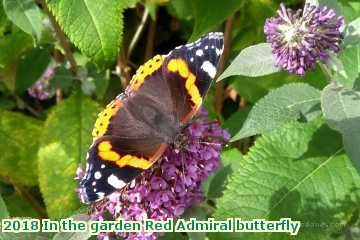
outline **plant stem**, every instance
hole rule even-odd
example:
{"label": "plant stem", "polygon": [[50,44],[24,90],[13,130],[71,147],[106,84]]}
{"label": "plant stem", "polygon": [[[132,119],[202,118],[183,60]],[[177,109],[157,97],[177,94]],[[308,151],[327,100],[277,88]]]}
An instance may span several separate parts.
{"label": "plant stem", "polygon": [[13,183],[15,190],[22,198],[29,202],[32,207],[37,213],[39,218],[42,219],[47,218],[47,215],[45,210],[37,200],[23,187],[19,185]]}
{"label": "plant stem", "polygon": [[57,89],[56,90],[56,103],[60,103],[63,99],[63,93],[61,89],[59,88]]}
{"label": "plant stem", "polygon": [[[234,16],[229,16],[226,22],[224,37],[224,50],[221,58],[219,63],[218,72],[219,74],[223,72],[228,59],[230,54],[231,44],[231,38],[234,20]],[[216,111],[219,116],[220,116],[224,98],[225,82],[221,81],[217,83],[215,91],[214,104],[215,111]]]}
{"label": "plant stem", "polygon": [[65,58],[69,61],[70,65],[70,69],[75,76],[77,73],[77,68],[78,70],[77,64],[71,50],[70,46],[64,33],[61,29],[54,16],[50,11],[45,1],[44,0],[40,0],[41,3],[44,9],[44,10],[49,17],[49,19],[54,29],[57,38],[64,51]]}
{"label": "plant stem", "polygon": [[144,28],[146,22],[149,16],[149,12],[148,12],[147,8],[145,8],[141,21],[129,45],[127,56],[128,60],[130,58],[133,51],[137,43]]}
{"label": "plant stem", "polygon": [[127,64],[127,60],[124,52],[122,51],[121,51],[118,57],[117,62],[117,72],[120,78],[122,87],[125,89],[128,84],[129,84],[130,80],[130,68]]}
{"label": "plant stem", "polygon": [[156,29],[156,20],[154,20],[151,18],[150,17],[149,26],[149,27],[147,35],[147,40],[145,52],[145,56],[144,60],[146,61],[151,58],[154,54],[154,44]]}

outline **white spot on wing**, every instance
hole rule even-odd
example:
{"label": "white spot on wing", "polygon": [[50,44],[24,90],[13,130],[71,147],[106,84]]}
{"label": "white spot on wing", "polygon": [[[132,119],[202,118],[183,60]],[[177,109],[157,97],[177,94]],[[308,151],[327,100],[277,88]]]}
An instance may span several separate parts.
{"label": "white spot on wing", "polygon": [[194,62],[194,58],[192,56],[190,59],[190,62]]}
{"label": "white spot on wing", "polygon": [[130,188],[134,188],[136,183],[135,179],[133,180],[132,180],[130,184]]}
{"label": "white spot on wing", "polygon": [[216,74],[216,69],[214,65],[209,61],[204,61],[202,65],[201,64],[201,69],[207,73],[211,78],[214,78]]}
{"label": "white spot on wing", "polygon": [[108,179],[107,180],[110,185],[117,189],[120,189],[124,187],[125,185],[126,187],[126,183],[118,178],[118,177],[112,174],[108,177]]}
{"label": "white spot on wing", "polygon": [[101,166],[102,169],[106,167],[105,166],[103,163]]}
{"label": "white spot on wing", "polygon": [[207,44],[205,47],[206,50],[209,48]]}
{"label": "white spot on wing", "polygon": [[104,192],[97,192],[97,194],[99,198],[103,198],[105,196]]}
{"label": "white spot on wing", "polygon": [[92,184],[92,186],[95,186],[96,185],[96,181],[93,181]]}
{"label": "white spot on wing", "polygon": [[196,51],[196,55],[201,57],[203,54],[203,50],[199,49]]}
{"label": "white spot on wing", "polygon": [[95,179],[100,179],[102,176],[100,172],[98,170],[97,173],[96,171],[94,175]]}

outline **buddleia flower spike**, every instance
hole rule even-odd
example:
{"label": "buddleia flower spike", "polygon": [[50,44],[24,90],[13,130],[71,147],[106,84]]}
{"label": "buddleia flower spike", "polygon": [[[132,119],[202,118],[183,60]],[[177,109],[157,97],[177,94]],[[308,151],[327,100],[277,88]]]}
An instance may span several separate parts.
{"label": "buddleia flower spike", "polygon": [[329,50],[336,53],[340,51],[340,47],[343,37],[340,30],[344,24],[344,17],[336,15],[335,11],[325,6],[313,6],[309,4],[305,5],[304,10],[300,9],[295,12],[281,4],[280,8],[277,12],[279,16],[268,18],[265,23],[264,30],[266,36],[267,42],[271,44],[273,54],[275,55],[277,66],[292,73],[302,76],[309,69],[314,69],[317,60],[324,62],[329,59]]}

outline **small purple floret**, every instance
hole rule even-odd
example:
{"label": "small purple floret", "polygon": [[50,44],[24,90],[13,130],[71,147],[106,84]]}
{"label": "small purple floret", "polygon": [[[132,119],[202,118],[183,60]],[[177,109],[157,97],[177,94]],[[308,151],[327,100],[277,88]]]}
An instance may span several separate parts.
{"label": "small purple floret", "polygon": [[32,97],[41,100],[45,100],[50,98],[54,96],[54,91],[51,87],[50,84],[50,80],[53,78],[54,74],[54,69],[52,66],[48,66],[47,68],[42,75],[33,86],[28,89],[28,94]]}
{"label": "small purple floret", "polygon": [[340,47],[343,37],[340,30],[344,24],[344,20],[343,16],[337,17],[335,11],[324,6],[317,7],[306,4],[303,10],[300,9],[293,13],[293,10],[285,8],[284,4],[280,4],[280,8],[277,12],[279,16],[266,19],[264,27],[264,31],[267,37],[267,42],[271,44],[273,53],[276,59],[277,66],[292,73],[303,76],[308,69],[314,69],[317,59],[325,63],[329,57],[329,50],[336,53],[340,51]]}

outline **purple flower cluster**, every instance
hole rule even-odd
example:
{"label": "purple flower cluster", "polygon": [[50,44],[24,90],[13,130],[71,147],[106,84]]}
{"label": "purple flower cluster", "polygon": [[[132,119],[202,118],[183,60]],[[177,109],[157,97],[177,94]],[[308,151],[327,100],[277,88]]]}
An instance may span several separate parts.
{"label": "purple flower cluster", "polygon": [[54,94],[54,90],[51,88],[50,84],[50,80],[53,78],[54,74],[54,69],[52,66],[48,66],[47,68],[42,75],[32,87],[28,89],[28,94],[34,98],[41,100],[45,100],[51,98]]}
{"label": "purple flower cluster", "polygon": [[[120,192],[116,192],[106,197],[105,202],[93,203],[91,220],[104,220],[106,213],[110,213],[113,219],[122,218],[126,220],[133,220],[142,221],[146,219],[163,220],[170,218],[175,219],[183,214],[184,210],[199,203],[203,200],[203,194],[201,188],[201,184],[207,180],[209,173],[216,171],[219,165],[220,155],[224,142],[228,140],[230,136],[228,132],[220,128],[218,121],[210,122],[209,120],[197,119],[192,122],[183,132],[186,142],[184,146],[178,147],[169,147],[164,154],[153,167],[145,171],[135,179],[134,185]],[[156,239],[160,233],[138,232],[140,233],[119,233],[105,234],[101,233],[98,237],[100,239],[108,239],[109,237],[117,235],[126,239]],[[77,173],[79,180],[85,174],[80,168]]]}
{"label": "purple flower cluster", "polygon": [[272,51],[276,58],[276,65],[291,72],[301,76],[305,74],[306,70],[314,68],[317,60],[325,62],[329,57],[328,49],[336,52],[340,51],[340,45],[343,38],[340,29],[344,24],[344,18],[341,16],[337,17],[335,11],[324,6],[320,7],[313,6],[306,4],[303,10],[301,9],[294,12],[290,9],[286,9],[283,3],[277,12],[279,16],[266,19],[264,27],[264,31],[267,37],[267,42],[271,43]]}

